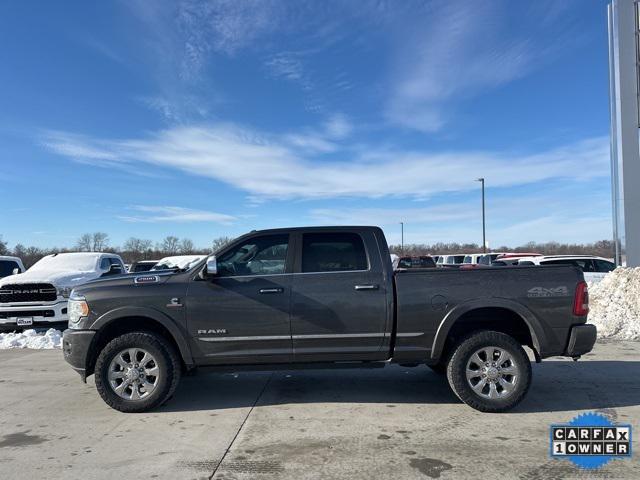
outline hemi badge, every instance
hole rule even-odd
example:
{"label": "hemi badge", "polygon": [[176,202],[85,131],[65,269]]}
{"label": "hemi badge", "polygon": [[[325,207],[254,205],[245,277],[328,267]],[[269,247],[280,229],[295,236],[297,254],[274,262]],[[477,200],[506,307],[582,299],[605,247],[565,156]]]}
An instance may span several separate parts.
{"label": "hemi badge", "polygon": [[134,283],[137,284],[152,283],[156,283],[159,281],[159,277],[154,275],[152,276],[143,276],[135,277],[134,279]]}

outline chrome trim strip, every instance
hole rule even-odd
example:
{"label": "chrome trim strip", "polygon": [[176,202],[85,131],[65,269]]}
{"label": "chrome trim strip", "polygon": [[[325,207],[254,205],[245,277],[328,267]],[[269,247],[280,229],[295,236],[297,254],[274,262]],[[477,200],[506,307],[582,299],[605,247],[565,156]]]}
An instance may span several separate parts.
{"label": "chrome trim strip", "polygon": [[288,335],[283,336],[250,336],[228,337],[199,337],[198,339],[202,341],[209,342],[239,341],[264,340],[282,340],[292,338]]}
{"label": "chrome trim strip", "polygon": [[396,333],[396,337],[416,337],[424,335],[424,332],[409,332],[405,333]]}
{"label": "chrome trim strip", "polygon": [[385,336],[385,333],[361,333],[359,334],[321,334],[299,335],[293,335],[292,338],[295,339],[324,339],[347,338],[381,338]]}
{"label": "chrome trim strip", "polygon": [[297,340],[310,339],[328,339],[351,338],[382,338],[388,335],[385,333],[362,333],[358,334],[317,334],[301,335],[267,336],[251,336],[229,337],[198,337],[199,340],[207,342],[243,341],[270,340],[276,340],[293,339]]}

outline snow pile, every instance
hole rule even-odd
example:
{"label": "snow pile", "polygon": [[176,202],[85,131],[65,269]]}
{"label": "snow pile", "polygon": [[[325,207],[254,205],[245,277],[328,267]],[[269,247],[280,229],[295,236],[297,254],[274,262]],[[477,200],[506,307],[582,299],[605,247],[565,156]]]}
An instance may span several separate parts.
{"label": "snow pile", "polygon": [[44,333],[38,333],[33,328],[22,332],[0,333],[0,349],[22,348],[39,349],[48,349],[61,348],[62,338],[62,332],[54,329],[49,329]]}
{"label": "snow pile", "polygon": [[589,284],[590,310],[588,321],[596,325],[599,338],[612,338],[628,340],[640,340],[640,267],[634,268],[618,268],[614,271],[609,273],[599,282]]}

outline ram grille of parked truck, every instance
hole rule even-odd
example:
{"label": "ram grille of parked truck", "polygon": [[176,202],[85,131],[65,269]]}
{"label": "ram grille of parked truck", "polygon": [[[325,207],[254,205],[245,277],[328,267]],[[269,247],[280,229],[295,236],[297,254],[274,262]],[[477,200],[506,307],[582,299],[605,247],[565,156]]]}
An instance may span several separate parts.
{"label": "ram grille of parked truck", "polygon": [[45,256],[25,272],[8,276],[0,279],[0,330],[6,331],[37,327],[65,327],[68,319],[68,298],[72,289],[97,278],[124,273],[124,264],[118,255],[106,253],[79,252],[77,253],[62,253]]}
{"label": "ram grille of parked truck", "polygon": [[395,270],[382,229],[375,227],[307,227],[256,231],[240,237],[214,254],[186,267],[101,280],[75,288],[69,303],[69,328],[63,333],[63,357],[83,378],[95,374],[96,389],[107,405],[124,412],[142,412],[159,406],[172,397],[183,372],[207,367],[220,370],[257,369],[384,367],[395,362],[406,367],[425,365],[445,375],[455,394],[470,406],[484,412],[503,412],[517,405],[530,389],[532,370],[525,346],[537,360],[553,356],[579,357],[592,349],[596,339],[596,327],[587,323],[588,294],[581,270],[565,265],[551,267],[517,266],[505,269],[481,268],[471,270],[415,268]]}

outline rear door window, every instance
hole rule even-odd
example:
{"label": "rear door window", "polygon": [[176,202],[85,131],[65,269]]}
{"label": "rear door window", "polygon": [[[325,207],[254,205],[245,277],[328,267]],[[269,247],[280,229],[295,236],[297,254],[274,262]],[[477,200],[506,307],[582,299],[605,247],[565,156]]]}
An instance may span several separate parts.
{"label": "rear door window", "polygon": [[364,243],[359,234],[344,232],[346,233],[311,233],[303,235],[302,258],[302,273],[321,272],[359,271],[368,269],[368,262]]}

